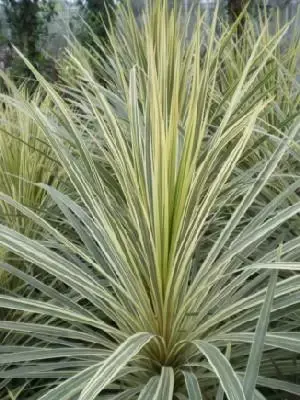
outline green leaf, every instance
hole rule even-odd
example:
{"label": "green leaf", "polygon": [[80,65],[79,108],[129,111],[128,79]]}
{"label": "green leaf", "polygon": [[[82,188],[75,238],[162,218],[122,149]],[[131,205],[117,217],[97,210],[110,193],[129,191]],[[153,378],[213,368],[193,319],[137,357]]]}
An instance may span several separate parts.
{"label": "green leaf", "polygon": [[279,380],[277,379],[258,376],[257,381],[257,385],[269,388],[275,390],[280,390],[300,396],[300,385],[299,385],[286,381]]}
{"label": "green leaf", "polygon": [[94,400],[97,396],[109,383],[113,381],[119,371],[147,344],[150,340],[154,338],[154,334],[144,333],[137,333],[127,339],[124,343],[120,345],[114,353],[107,359],[90,380],[82,391],[79,400]]}
{"label": "green leaf", "polygon": [[149,380],[143,389],[140,393],[138,400],[173,400],[174,382],[174,373],[173,368],[167,367],[162,367],[161,374],[160,376],[155,376],[149,379]]}
{"label": "green leaf", "polygon": [[56,399],[65,400],[69,400],[73,396],[77,394],[86,386],[86,382],[92,377],[99,368],[100,364],[97,364],[83,370],[79,373],[68,379],[59,385],[55,388],[49,391],[39,399],[42,400],[58,400]]}
{"label": "green leaf", "polygon": [[272,263],[255,263],[251,265],[248,267],[246,268],[255,269],[274,269],[279,270],[296,271],[300,271],[300,263],[298,262],[276,262]]}
{"label": "green leaf", "polygon": [[159,376],[155,376],[149,379],[149,380],[142,390],[139,395],[138,400],[152,400],[154,397],[156,393],[160,378]]}
{"label": "green leaf", "polygon": [[116,395],[106,396],[108,397],[103,398],[103,400],[133,400],[131,399],[136,397],[135,396],[139,393],[139,389],[133,388],[135,389],[128,389]]}
{"label": "green leaf", "polygon": [[[217,392],[216,399],[217,400],[223,400],[224,398],[224,390],[221,384],[220,384]],[[231,350],[231,345],[229,344],[226,349],[225,356],[228,360],[230,360]]]}
{"label": "green leaf", "polygon": [[95,334],[90,333],[86,333],[82,331],[63,328],[53,325],[33,323],[20,322],[14,321],[0,321],[0,330],[20,332],[30,335],[32,333],[38,335],[40,334],[49,336],[49,340],[52,341],[51,337],[57,337],[68,338],[93,343],[103,343],[101,339],[101,335],[99,333]]}
{"label": "green leaf", "polygon": [[[300,394],[300,385],[295,384],[291,382],[279,380],[278,379],[270,378],[262,376],[258,376],[257,379],[257,385],[263,387],[269,388],[275,390],[281,390],[288,393],[294,394],[299,396]],[[243,373],[238,373],[242,380],[244,376],[244,374]]]}
{"label": "green leaf", "polygon": [[213,370],[218,378],[223,388],[225,393],[229,400],[245,400],[245,397],[242,386],[237,376],[229,362],[219,349],[212,345],[208,343],[201,341],[194,341],[194,344],[199,348],[200,352],[204,354]]}
{"label": "green leaf", "polygon": [[[266,333],[265,340],[265,345],[269,346],[273,348],[279,348],[298,353],[300,353],[300,334],[296,332],[272,332]],[[218,342],[224,344],[229,342],[234,343],[249,343],[253,344],[255,340],[255,334],[251,332],[234,332],[226,334],[225,333],[215,337],[209,338],[209,342]]]}
{"label": "green leaf", "polygon": [[174,386],[174,372],[173,368],[169,367],[162,367],[161,372],[161,373],[157,386],[156,391],[153,397],[153,400],[172,400],[173,398]]}
{"label": "green leaf", "polygon": [[188,395],[189,400],[202,400],[203,397],[202,396],[197,377],[192,372],[184,371],[183,372],[185,380],[185,384],[187,389]]}
{"label": "green leaf", "polygon": [[44,284],[39,280],[24,272],[20,269],[13,266],[9,264],[0,262],[0,268],[17,277],[21,279],[28,284],[44,293],[51,298],[55,300],[64,307],[68,306],[68,308],[86,315],[92,317],[92,315],[86,310],[67,297],[60,293],[52,287],[48,285]]}
{"label": "green leaf", "polygon": [[97,360],[97,358],[102,359],[107,356],[107,351],[104,351],[82,347],[80,348],[51,348],[39,349],[34,347],[28,351],[19,352],[3,354],[1,356],[0,364],[16,363],[29,362],[37,360],[42,360],[56,358],[69,357],[74,358],[78,358],[82,357],[86,355],[92,359]]}
{"label": "green leaf", "polygon": [[249,356],[244,379],[243,386],[245,396],[247,400],[253,400],[254,391],[256,386],[256,382],[258,375],[264,347],[266,334],[268,328],[270,316],[277,280],[277,271],[274,271],[271,275],[269,284],[266,295],[265,301],[262,308],[255,332],[254,339]]}

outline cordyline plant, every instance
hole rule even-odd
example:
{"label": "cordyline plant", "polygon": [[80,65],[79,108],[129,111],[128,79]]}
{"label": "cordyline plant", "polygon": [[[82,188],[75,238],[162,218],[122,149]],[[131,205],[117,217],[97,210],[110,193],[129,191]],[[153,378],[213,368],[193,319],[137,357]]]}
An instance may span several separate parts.
{"label": "cordyline plant", "polygon": [[[255,79],[251,79],[231,122],[245,114],[260,101],[268,96],[270,100],[267,106],[261,113],[256,125],[256,135],[252,135],[248,142],[247,147],[239,163],[238,175],[240,179],[246,175],[242,172],[259,162],[264,163],[273,153],[278,145],[277,136],[281,138],[299,116],[300,108],[299,84],[298,79],[299,72],[300,42],[297,22],[300,16],[300,9],[294,22],[283,28],[280,22],[280,10],[270,20],[264,8],[255,19],[245,11],[231,27],[222,20],[218,20],[218,35],[222,35],[222,46],[218,56],[219,67],[216,74],[215,92],[208,117],[208,127],[212,131],[218,126],[228,106],[227,100],[231,98],[250,59],[252,60],[250,74],[255,71]],[[126,118],[126,112],[120,100],[128,91],[130,71],[134,66],[138,65],[140,97],[144,97],[147,92],[143,78],[148,62],[145,45],[147,33],[145,29],[139,29],[135,21],[135,17],[130,9],[122,8],[117,17],[118,30],[111,30],[109,37],[110,41],[108,46],[104,48],[100,40],[91,32],[94,42],[94,47],[84,48],[75,40],[71,43],[61,71],[62,80],[68,85],[64,90],[80,103],[85,118],[94,119],[81,95],[81,85],[93,87],[94,80],[106,80],[106,86],[111,90],[105,94],[117,105],[117,111],[122,118]],[[285,191],[299,172],[300,148],[297,140],[281,160],[278,173],[272,175],[271,183],[262,188],[257,198],[259,202],[269,203],[279,192]],[[206,25],[207,18],[202,13],[200,25],[197,18],[192,18],[198,9],[193,8],[185,20],[182,15],[176,14],[182,25],[181,34],[188,41],[192,27],[199,25],[201,30],[201,55],[205,50],[205,38],[215,34],[216,27]],[[298,216],[290,222],[288,234],[299,235],[300,222]],[[286,199],[287,203],[292,204],[298,201],[298,194],[292,190]],[[153,35],[154,47],[161,43],[159,30]],[[245,26],[242,35],[237,34],[241,17]],[[161,10],[152,11],[152,19],[157,18],[155,14]],[[268,59],[265,63],[266,54],[269,50]],[[102,54],[106,54],[106,60],[103,60]],[[111,92],[118,94],[112,97]],[[154,21],[152,26],[157,26]]]}
{"label": "cordyline plant", "polygon": [[[208,118],[208,128],[213,132],[225,113],[230,99],[250,58],[252,62],[250,74],[255,71],[255,78],[250,81],[231,122],[245,114],[260,101],[268,96],[270,100],[267,106],[261,113],[256,123],[256,134],[251,136],[238,166],[235,170],[238,179],[243,182],[249,168],[260,162],[263,164],[273,153],[278,145],[277,136],[282,137],[299,115],[300,106],[299,85],[296,78],[299,73],[299,58],[300,54],[298,25],[294,20],[292,26],[281,27],[279,12],[270,20],[263,9],[256,20],[244,11],[243,19],[244,23],[243,35],[238,35],[239,19],[231,27],[222,20],[218,20],[218,33],[222,35],[222,47],[218,55],[219,68],[216,72],[215,92]],[[106,87],[111,90],[105,93],[115,105],[120,118],[127,118],[123,103],[119,101],[128,91],[130,71],[134,66],[138,65],[140,96],[144,96],[147,91],[143,82],[144,71],[148,69],[145,43],[147,34],[145,29],[139,29],[135,21],[135,17],[130,9],[122,8],[117,17],[118,30],[110,30],[110,44],[104,48],[100,40],[91,32],[94,42],[94,47],[84,48],[75,39],[71,44],[61,70],[61,78],[67,85],[63,90],[80,105],[84,119],[94,120],[85,101],[81,95],[81,87],[93,87],[94,81],[106,80]],[[280,168],[272,176],[272,180],[262,188],[256,199],[261,204],[267,204],[279,193],[284,191],[289,187],[299,172],[300,148],[295,141],[280,162]],[[193,12],[197,15],[195,7],[185,20],[181,15],[176,14],[181,23],[181,34],[187,41],[190,37],[191,28],[197,26],[197,18],[193,18]],[[202,54],[205,48],[205,38],[215,34],[215,27],[206,25],[207,18],[202,13],[200,22]],[[300,221],[296,215],[285,230],[285,239],[299,235]],[[297,193],[292,189],[282,205],[298,203],[299,188]],[[160,42],[160,34],[156,33],[153,38],[155,48]],[[283,235],[282,225],[279,232],[275,232],[277,239]],[[247,214],[248,218],[253,218],[251,207]],[[155,14],[161,10],[152,11],[152,19],[157,18]],[[265,63],[266,53],[271,47],[271,51]],[[106,61],[100,56],[106,53]],[[254,56],[252,48],[257,48]],[[118,94],[112,97],[111,92]],[[228,213],[232,210],[229,205]],[[152,26],[157,26],[154,21]]]}
{"label": "cordyline plant", "polygon": [[[252,85],[252,90],[248,94],[249,107],[268,93],[272,99],[260,117],[256,127],[263,126],[262,135],[253,135],[249,143],[249,148],[243,158],[242,169],[247,169],[256,162],[269,158],[275,150],[278,143],[274,140],[278,134],[280,138],[293,124],[300,114],[300,88],[298,79],[300,63],[300,36],[299,27],[300,7],[297,14],[289,26],[288,30],[278,42],[268,61],[258,75]],[[231,38],[231,44],[225,47],[222,58],[222,67],[219,71],[219,89],[222,96],[226,97],[237,83],[251,54],[259,35],[262,36],[260,45],[262,49],[274,37],[279,34],[282,28],[281,17],[282,10],[278,8],[271,18],[268,17],[266,9],[261,10],[255,18],[246,13],[243,18],[244,24],[244,31],[242,36]],[[285,191],[291,182],[288,175],[296,177],[299,172],[299,140],[293,144],[290,150],[286,152],[280,163],[280,173],[273,174],[272,184],[263,188],[259,196],[260,201],[267,204],[275,197],[277,193]],[[290,222],[287,235],[299,235],[300,222],[298,216]],[[286,199],[290,204],[298,201],[298,194],[292,191]],[[260,57],[264,57],[264,51],[256,59],[253,70],[261,64]],[[215,112],[214,119],[221,118],[222,112],[219,117]],[[278,236],[282,235],[282,226]],[[273,133],[271,141],[269,133]]]}
{"label": "cordyline plant", "polygon": [[[294,331],[298,323],[300,278],[294,271],[299,270],[300,238],[287,236],[278,238],[276,233],[300,212],[300,202],[288,203],[285,199],[299,187],[299,178],[293,177],[285,190],[279,193],[268,204],[259,202],[260,194],[280,171],[282,156],[295,146],[300,125],[299,119],[284,134],[269,138],[277,145],[270,156],[255,163],[245,171],[239,168],[252,136],[261,134],[256,127],[256,121],[269,103],[268,95],[249,107],[248,96],[254,82],[272,55],[283,32],[262,45],[259,37],[231,95],[221,99],[217,81],[223,51],[233,33],[230,27],[216,38],[217,12],[204,43],[202,33],[204,19],[199,18],[190,41],[186,43],[186,28],[181,22],[179,10],[169,11],[165,1],[157,1],[152,9],[148,9],[140,28],[131,17],[128,25],[139,42],[143,63],[136,59],[136,66],[128,70],[116,46],[126,46],[126,35],[120,34],[125,42],[112,42],[116,57],[110,59],[112,86],[102,87],[89,69],[82,67],[86,61],[76,57],[72,60],[81,72],[80,89],[74,88],[73,98],[66,100],[31,67],[41,85],[55,105],[53,115],[29,103],[20,104],[45,134],[76,191],[77,201],[45,183],[39,186],[48,191],[61,210],[74,234],[66,235],[33,211],[2,193],[1,199],[41,227],[45,236],[43,241],[31,239],[2,224],[0,230],[0,245],[35,265],[38,272],[33,277],[6,263],[1,266],[22,279],[34,289],[26,296],[0,295],[0,306],[25,312],[17,321],[0,321],[0,329],[9,332],[2,346],[0,377],[4,379],[2,387],[17,388],[21,378],[27,380],[19,398],[48,400],[139,399],[212,399],[247,400],[264,398],[257,386],[300,394],[300,386],[276,378],[278,369],[283,375],[291,375],[296,365],[289,354],[300,352],[300,335]],[[210,123],[217,101],[223,102],[223,113],[217,126]],[[258,51],[261,59],[260,65],[254,65]],[[43,271],[54,278],[46,282]]]}
{"label": "cordyline plant", "polygon": [[[35,185],[41,182],[48,184],[51,182],[54,187],[58,186],[61,173],[61,169],[55,155],[42,131],[30,116],[14,106],[15,102],[29,102],[45,111],[50,108],[50,101],[39,89],[30,96],[25,86],[17,88],[8,78],[4,77],[7,88],[14,99],[12,103],[7,102],[3,104],[0,121],[0,191],[45,217],[49,215],[49,211],[53,204],[46,190]],[[39,227],[30,219],[5,202],[0,200],[0,221],[9,227],[31,238],[37,238],[39,234]],[[0,259],[9,258],[9,254],[1,246],[0,251]],[[0,284],[4,285],[4,280],[9,276],[0,269]]]}

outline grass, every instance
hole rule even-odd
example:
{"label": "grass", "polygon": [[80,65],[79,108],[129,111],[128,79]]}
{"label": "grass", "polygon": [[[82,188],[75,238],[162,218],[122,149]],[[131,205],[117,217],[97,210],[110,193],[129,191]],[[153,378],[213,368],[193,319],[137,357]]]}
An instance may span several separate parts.
{"label": "grass", "polygon": [[[72,185],[73,195],[68,195],[45,180],[38,186],[58,207],[69,230],[64,231],[20,199],[1,195],[2,201],[14,208],[39,229],[39,238],[32,237],[4,222],[0,227],[0,245],[34,267],[34,275],[7,263],[5,269],[25,282],[25,291],[0,295],[0,307],[21,313],[0,322],[0,329],[8,333],[3,342],[0,375],[11,392],[22,387],[21,399],[62,400],[125,399],[215,399],[244,400],[261,399],[273,393],[282,399],[282,391],[294,395],[300,395],[300,386],[292,382],[300,348],[299,324],[300,248],[298,221],[300,210],[298,164],[300,119],[296,116],[281,126],[272,109],[282,102],[268,87],[273,87],[275,76],[285,70],[278,51],[285,29],[269,36],[264,29],[256,37],[249,23],[244,40],[249,40],[248,50],[232,61],[232,76],[229,61],[236,51],[236,26],[224,26],[216,36],[217,12],[210,27],[200,15],[190,41],[186,42],[187,30],[179,10],[170,11],[163,0],[147,10],[142,27],[137,24],[130,9],[121,8],[123,25],[110,35],[110,46],[105,60],[97,58],[97,37],[94,48],[83,49],[77,44],[71,49],[67,63],[73,74],[64,74],[64,87],[54,88],[26,61],[53,107],[45,109],[25,98],[15,102],[18,92],[4,99],[17,114],[24,114],[47,138],[50,148]],[[98,79],[99,73],[106,74],[105,87]],[[298,52],[294,43],[290,54]]]}

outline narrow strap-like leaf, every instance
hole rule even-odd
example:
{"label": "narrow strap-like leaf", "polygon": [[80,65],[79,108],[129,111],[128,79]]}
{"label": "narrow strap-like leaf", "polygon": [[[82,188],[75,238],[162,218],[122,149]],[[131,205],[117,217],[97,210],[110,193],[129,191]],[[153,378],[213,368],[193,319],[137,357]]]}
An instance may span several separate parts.
{"label": "narrow strap-like leaf", "polygon": [[169,367],[162,367],[160,378],[157,386],[155,396],[154,394],[153,400],[172,400],[173,398],[174,386],[174,372],[173,368]]}
{"label": "narrow strap-like leaf", "polygon": [[116,394],[118,395],[113,395],[106,398],[105,396],[105,399],[108,400],[132,400],[133,397],[134,399],[136,395],[139,391],[139,389],[135,388],[133,389],[129,389],[123,391],[123,392]]}
{"label": "narrow strap-like leaf", "polygon": [[272,305],[275,291],[277,279],[277,271],[273,271],[271,276],[269,285],[267,290],[265,302],[264,302],[257,325],[255,333],[254,342],[253,342],[246,369],[243,387],[246,399],[247,400],[252,400],[258,374],[263,351],[265,338],[269,323],[270,314],[272,309]]}
{"label": "narrow strap-like leaf", "polygon": [[154,336],[153,334],[141,332],[130,337],[118,347],[116,351],[107,359],[90,380],[82,391],[79,400],[94,400],[97,396],[109,383],[113,381],[117,374]]}
{"label": "narrow strap-like leaf", "polygon": [[74,330],[72,329],[61,328],[61,327],[44,324],[30,323],[14,321],[0,321],[0,331],[12,331],[25,333],[30,335],[31,333],[39,335],[40,334],[49,336],[51,339],[51,336],[73,339],[94,343],[102,343],[102,336],[98,331],[97,335]]}
{"label": "narrow strap-like leaf", "polygon": [[[289,382],[276,379],[267,377],[259,376],[257,378],[257,385],[263,387],[269,388],[273,390],[280,390],[293,394],[300,396],[300,385]],[[244,374],[240,373],[238,375],[240,376],[243,381]],[[257,396],[254,398],[261,399],[259,398],[261,397]],[[258,393],[257,390],[256,393]]]}
{"label": "narrow strap-like leaf", "polygon": [[197,377],[192,372],[184,371],[183,372],[185,380],[185,384],[187,389],[188,395],[189,400],[202,400],[202,396],[200,388],[198,382]]}
{"label": "narrow strap-like leaf", "polygon": [[56,400],[58,399],[63,400],[69,400],[73,396],[79,393],[85,385],[86,383],[93,375],[98,369],[100,365],[95,365],[88,368],[75,375],[71,378],[68,379],[50,391],[49,391],[38,400]]}
{"label": "narrow strap-like leaf", "polygon": [[173,368],[167,367],[162,367],[161,374],[160,376],[155,376],[151,378],[140,393],[138,400],[173,400],[174,384],[174,372]]}
{"label": "narrow strap-like leaf", "polygon": [[[219,386],[216,396],[216,400],[223,400],[224,398],[224,390],[222,386],[223,385],[219,385]],[[226,350],[225,356],[229,361],[230,359],[231,349],[231,345],[229,344],[228,343]]]}
{"label": "narrow strap-like leaf", "polygon": [[257,384],[260,386],[266,387],[270,388],[274,390],[280,390],[300,396],[300,385],[291,383],[292,382],[283,381],[276,379],[259,376],[257,379]]}
{"label": "narrow strap-like leaf", "polygon": [[[266,334],[265,339],[265,344],[274,348],[278,348],[300,353],[300,333],[296,332],[271,332]],[[216,337],[212,339],[210,337],[209,342],[228,343],[228,341],[235,343],[248,343],[252,344],[255,339],[255,333],[249,332],[234,332],[232,333],[224,334]]]}
{"label": "narrow strap-like leaf", "polygon": [[151,400],[153,399],[157,389],[160,378],[159,376],[155,376],[151,378],[150,378],[146,385],[145,385],[138,398],[138,400]]}
{"label": "narrow strap-like leaf", "polygon": [[194,343],[198,348],[205,356],[216,375],[219,379],[222,386],[227,396],[228,400],[246,400],[244,394],[242,386],[238,378],[231,365],[224,355],[215,346],[203,341],[194,341]]}

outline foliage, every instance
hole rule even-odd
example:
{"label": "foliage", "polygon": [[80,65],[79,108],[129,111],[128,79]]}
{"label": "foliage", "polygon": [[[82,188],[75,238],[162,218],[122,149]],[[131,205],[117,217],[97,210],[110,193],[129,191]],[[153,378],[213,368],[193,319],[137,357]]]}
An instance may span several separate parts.
{"label": "foliage", "polygon": [[[237,18],[238,18],[241,13],[242,13],[245,6],[248,5],[246,1],[242,0],[228,0],[227,5],[228,3],[228,14],[231,21],[233,21]],[[252,1],[250,0],[249,4]]]}
{"label": "foliage", "polygon": [[[277,51],[285,31],[269,36],[263,31],[255,37],[249,27],[249,47],[242,58],[237,57],[232,63],[234,74],[229,76],[229,56],[235,52],[237,22],[233,27],[225,26],[216,36],[217,12],[211,25],[207,26],[200,14],[190,42],[186,41],[188,28],[178,10],[169,11],[165,1],[157,0],[153,8],[147,10],[143,26],[139,26],[130,10],[121,9],[122,24],[117,31],[110,34],[111,51],[104,60],[97,55],[96,46],[103,52],[103,44],[94,36],[95,48],[84,49],[75,46],[70,56],[69,86],[59,91],[50,84],[27,62],[55,108],[46,110],[27,101],[14,101],[14,95],[6,101],[35,122],[45,135],[76,192],[76,200],[49,185],[41,185],[57,204],[74,234],[66,234],[24,204],[2,195],[1,199],[38,225],[43,233],[43,240],[32,239],[2,223],[0,230],[0,245],[35,266],[35,276],[20,271],[7,263],[3,267],[23,280],[32,290],[21,293],[0,295],[0,307],[25,312],[18,320],[0,321],[0,329],[9,333],[3,341],[0,376],[11,390],[17,391],[25,379],[21,399],[63,400],[124,399],[218,399],[241,400],[264,399],[258,388],[265,387],[300,395],[300,386],[287,381],[294,373],[300,349],[299,322],[299,268],[300,241],[292,226],[300,213],[299,178],[295,165],[299,159],[299,117],[294,117],[282,126],[272,126],[269,116],[276,102],[267,89],[274,75],[266,73],[270,64],[278,59],[278,71],[283,71]],[[106,77],[106,88],[97,80],[96,66]],[[271,189],[271,201],[264,200]],[[260,369],[253,360],[261,360]],[[284,378],[278,379],[278,370]]]}
{"label": "foliage", "polygon": [[82,43],[86,45],[91,42],[91,29],[95,35],[103,40],[107,40],[107,32],[106,30],[110,20],[114,15],[113,11],[115,7],[115,0],[77,0],[80,6],[82,11],[82,15],[85,23],[82,27],[82,31],[79,37]]}
{"label": "foliage", "polygon": [[[47,25],[55,13],[55,0],[2,0],[4,10],[11,36],[10,40],[20,51],[28,57],[35,66],[39,68],[44,60],[44,58],[39,47],[40,36],[46,33]],[[13,66],[17,61],[18,65],[16,69],[13,68],[12,74],[23,78],[29,74],[29,70],[25,67],[24,63],[18,63],[18,60],[15,60]]]}
{"label": "foliage", "polygon": [[[2,111],[0,129],[0,191],[4,194],[23,204],[48,219],[50,209],[53,205],[46,191],[35,184],[42,182],[57,187],[62,176],[61,169],[38,124],[26,115],[26,111],[16,110],[15,103],[28,101],[30,105],[39,107],[47,113],[52,102],[38,89],[33,95],[29,96],[27,89],[23,86],[18,89],[11,82],[7,81],[10,93],[14,96],[14,102],[5,102],[5,107]],[[7,226],[31,238],[38,238],[41,234],[38,226],[4,201],[0,201],[0,221]],[[9,261],[9,255],[2,250],[1,260]],[[0,280],[3,286],[6,274],[1,271]]]}

